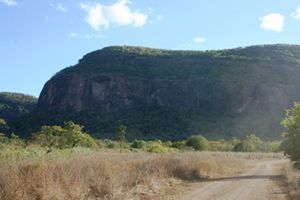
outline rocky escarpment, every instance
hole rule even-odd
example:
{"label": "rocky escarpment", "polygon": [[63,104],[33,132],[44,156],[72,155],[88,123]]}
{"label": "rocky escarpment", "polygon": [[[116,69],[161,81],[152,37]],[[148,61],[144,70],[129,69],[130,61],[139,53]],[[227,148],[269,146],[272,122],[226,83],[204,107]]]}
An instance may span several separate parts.
{"label": "rocky escarpment", "polygon": [[281,130],[279,123],[284,114],[284,110],[300,99],[300,47],[293,45],[267,45],[219,51],[173,51],[153,49],[138,47],[110,47],[88,54],[81,59],[77,65],[65,69],[58,73],[45,84],[38,101],[38,110],[61,120],[71,119],[82,123],[97,136],[107,136],[114,132],[117,125],[121,123],[128,126],[131,137],[176,139],[183,138],[191,134],[201,133],[210,137],[223,137],[242,136],[253,132],[264,137],[279,137]]}

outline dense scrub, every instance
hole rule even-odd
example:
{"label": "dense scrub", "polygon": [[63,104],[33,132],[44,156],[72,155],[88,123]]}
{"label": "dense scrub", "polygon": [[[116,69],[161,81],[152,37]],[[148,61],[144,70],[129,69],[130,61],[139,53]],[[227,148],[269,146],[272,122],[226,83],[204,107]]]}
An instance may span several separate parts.
{"label": "dense scrub", "polygon": [[37,102],[37,98],[29,95],[20,94],[20,93],[0,92],[0,118],[2,118],[8,121],[15,119],[31,112],[35,109]]}
{"label": "dense scrub", "polygon": [[[61,126],[56,125],[50,126],[42,126],[40,131],[35,132],[27,139],[22,139],[12,133],[10,137],[5,136],[4,134],[0,135],[0,144],[7,145],[15,144],[16,140],[25,147],[34,144],[43,147],[49,152],[56,149],[66,149],[76,147],[100,148],[109,149],[117,149],[129,151],[144,151],[156,153],[176,152],[185,151],[224,151],[247,152],[277,152],[281,151],[281,141],[264,141],[253,134],[248,135],[242,140],[235,138],[227,140],[209,140],[201,135],[195,135],[190,137],[185,140],[177,141],[146,140],[139,140],[127,141],[127,127],[123,125],[119,126],[117,133],[116,140],[104,139],[94,139],[87,133],[83,131],[83,127],[70,121]],[[0,128],[5,125],[5,121],[1,124],[0,120]]]}

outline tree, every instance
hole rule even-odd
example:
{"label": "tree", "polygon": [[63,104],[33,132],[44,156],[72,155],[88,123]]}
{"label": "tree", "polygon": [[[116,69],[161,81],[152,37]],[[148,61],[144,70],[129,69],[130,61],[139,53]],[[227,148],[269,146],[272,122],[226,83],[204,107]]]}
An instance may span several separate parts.
{"label": "tree", "polygon": [[72,148],[77,146],[90,147],[96,147],[97,145],[96,141],[90,136],[86,133],[82,131],[83,127],[70,121],[69,122],[65,122],[63,126],[56,126],[58,125],[50,126],[43,126],[40,131],[33,134],[32,137],[33,141],[34,141],[50,149],[54,148],[63,149],[68,148]]}
{"label": "tree", "polygon": [[1,128],[2,126],[6,126],[6,121],[4,119],[0,118],[0,124]]}
{"label": "tree", "polygon": [[7,132],[8,128],[8,126],[5,120],[1,118],[0,119],[0,133],[4,133]]}
{"label": "tree", "polygon": [[126,140],[127,128],[125,125],[119,125],[118,130],[118,135],[120,142],[120,152],[123,147]]}
{"label": "tree", "polygon": [[236,144],[234,148],[234,151],[239,152],[256,152],[263,151],[263,143],[259,137],[258,138],[255,134],[251,134],[247,136],[246,137],[242,142]]}
{"label": "tree", "polygon": [[9,128],[5,120],[1,118],[0,119],[0,143],[7,143],[9,140],[6,134]]}
{"label": "tree", "polygon": [[188,146],[193,148],[198,151],[200,151],[207,150],[209,146],[209,144],[207,140],[204,136],[200,135],[196,135],[189,137],[186,142],[186,146]]}
{"label": "tree", "polygon": [[289,155],[290,159],[295,162],[295,167],[300,167],[300,102],[294,104],[294,107],[288,110],[287,110],[285,118],[283,119],[281,123],[285,128],[286,129],[283,135],[285,138],[285,140],[282,145],[282,148],[285,153],[285,154]]}

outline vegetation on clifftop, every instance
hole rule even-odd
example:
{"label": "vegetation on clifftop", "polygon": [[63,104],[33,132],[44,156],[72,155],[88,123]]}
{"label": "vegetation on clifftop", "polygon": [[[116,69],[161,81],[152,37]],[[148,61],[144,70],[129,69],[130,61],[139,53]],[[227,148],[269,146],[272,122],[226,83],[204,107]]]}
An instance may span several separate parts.
{"label": "vegetation on clifftop", "polygon": [[[98,72],[105,73],[120,73],[128,76],[151,77],[173,79],[193,78],[194,79],[235,81],[239,80],[250,81],[259,81],[268,82],[276,80],[287,82],[294,76],[284,80],[285,69],[276,69],[277,74],[273,73],[274,67],[284,63],[291,65],[295,65],[300,64],[300,46],[296,45],[285,45],[279,44],[277,45],[264,45],[222,50],[200,51],[190,51],[168,50],[147,48],[143,47],[121,46],[117,46],[107,47],[103,49],[89,53],[82,58],[77,65],[72,66],[62,70],[57,75],[73,73],[82,73],[86,74]],[[237,75],[232,77],[230,73],[234,73]],[[268,69],[268,73],[263,71]]]}

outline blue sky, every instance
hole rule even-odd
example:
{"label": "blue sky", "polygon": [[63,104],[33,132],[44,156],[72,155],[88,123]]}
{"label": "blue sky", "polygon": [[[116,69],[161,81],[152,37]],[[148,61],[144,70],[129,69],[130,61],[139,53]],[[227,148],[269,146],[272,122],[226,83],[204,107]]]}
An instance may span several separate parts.
{"label": "blue sky", "polygon": [[259,44],[268,44],[281,43],[300,44],[300,1],[294,0],[285,1],[281,0],[212,0],[208,1],[190,0],[183,1],[179,0],[166,1],[156,0],[97,0],[93,1],[75,0],[0,0],[0,91],[20,92],[38,96],[45,82],[58,71],[68,66],[76,64],[79,59],[88,52],[112,45],[134,45],[158,48],[204,50],[229,48]]}

